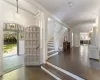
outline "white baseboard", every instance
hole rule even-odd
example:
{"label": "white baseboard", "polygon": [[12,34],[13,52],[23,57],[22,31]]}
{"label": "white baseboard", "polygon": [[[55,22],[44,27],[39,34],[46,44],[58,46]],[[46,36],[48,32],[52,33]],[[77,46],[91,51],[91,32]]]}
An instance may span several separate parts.
{"label": "white baseboard", "polygon": [[78,76],[67,71],[59,67],[52,64],[48,62],[46,62],[48,65],[53,67],[54,68],[55,68],[60,71],[66,74],[67,75],[71,76],[72,77],[77,80],[86,80]]}
{"label": "white baseboard", "polygon": [[52,73],[43,67],[41,66],[42,71],[43,70],[47,73],[53,77],[57,80],[62,80],[60,78],[56,76]]}

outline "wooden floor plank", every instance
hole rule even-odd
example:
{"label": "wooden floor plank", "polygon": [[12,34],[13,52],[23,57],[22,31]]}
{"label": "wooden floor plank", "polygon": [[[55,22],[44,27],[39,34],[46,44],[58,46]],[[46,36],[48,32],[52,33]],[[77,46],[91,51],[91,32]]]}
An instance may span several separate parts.
{"label": "wooden floor plank", "polygon": [[100,62],[93,60],[89,59],[88,56],[88,46],[82,46],[79,48],[73,48],[69,51],[65,52],[60,52],[59,54],[48,59],[47,61],[59,67],[61,67],[61,68],[74,74],[87,80],[100,80]]}
{"label": "wooden floor plank", "polygon": [[56,80],[44,71],[40,68],[42,67],[23,67],[19,69],[18,69],[3,75],[3,76],[0,77],[0,80]]}

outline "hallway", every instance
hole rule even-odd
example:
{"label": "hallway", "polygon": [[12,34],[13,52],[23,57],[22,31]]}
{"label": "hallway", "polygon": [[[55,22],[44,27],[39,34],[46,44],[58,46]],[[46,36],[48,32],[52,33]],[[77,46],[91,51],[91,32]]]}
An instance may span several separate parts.
{"label": "hallway", "polygon": [[88,58],[88,46],[84,45],[85,46],[81,46],[79,50],[79,48],[73,48],[69,51],[71,52],[59,52],[59,54],[47,60],[47,62],[48,62],[65,70],[72,73],[73,74],[74,74],[84,79],[89,80],[100,80],[100,62],[98,61],[92,60]]}
{"label": "hallway", "polygon": [[[0,0],[0,77],[1,75],[0,80],[56,80],[100,80],[100,0]],[[16,53],[18,54],[15,56],[8,56],[10,48],[10,47],[4,45],[9,44],[9,43],[13,43],[17,46],[15,50],[15,47],[13,52],[12,50],[9,54]],[[88,43],[88,45],[82,45],[79,43]],[[9,30],[10,32],[15,34],[8,35]],[[71,50],[66,50],[69,48]],[[5,54],[3,56],[3,53],[7,53]],[[7,33],[4,31],[8,31]],[[68,52],[64,52],[64,50],[66,51]],[[5,36],[3,35],[6,34]],[[91,58],[93,59],[88,59]],[[95,59],[97,60],[92,60]]]}

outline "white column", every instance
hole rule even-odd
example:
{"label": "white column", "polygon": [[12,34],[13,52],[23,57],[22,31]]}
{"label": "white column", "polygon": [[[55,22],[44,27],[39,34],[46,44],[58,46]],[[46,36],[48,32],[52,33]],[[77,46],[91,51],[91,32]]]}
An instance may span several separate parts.
{"label": "white column", "polygon": [[92,46],[93,45],[100,46],[100,11],[99,9],[98,13],[95,26],[93,27],[93,31],[91,41]]}
{"label": "white column", "polygon": [[47,32],[48,20],[48,16],[46,14],[42,14],[44,15],[43,26],[43,63],[45,63],[47,59]]}
{"label": "white column", "polygon": [[68,41],[69,43],[71,39],[70,38],[70,31],[72,30],[68,29]]}
{"label": "white column", "polygon": [[97,22],[96,20],[97,26],[96,27],[98,30],[96,32],[95,44],[98,46],[100,46],[100,11],[99,9],[98,15]]}
{"label": "white column", "polygon": [[97,26],[98,24],[97,28],[98,26],[98,31],[100,34],[100,9],[99,9],[97,21]]}
{"label": "white column", "polygon": [[91,39],[91,43],[92,45],[96,45],[96,39],[97,41],[96,37],[97,33],[96,31],[96,27],[93,27],[93,30]]}
{"label": "white column", "polygon": [[70,47],[73,47],[73,33],[71,29],[70,32]]}
{"label": "white column", "polygon": [[2,75],[3,71],[3,23],[0,22],[0,77]]}
{"label": "white column", "polygon": [[80,33],[78,32],[74,32],[73,35],[73,47],[80,47]]}
{"label": "white column", "polygon": [[40,13],[39,16],[36,17],[36,25],[40,27],[40,46],[41,60],[41,64],[45,63],[47,59],[47,31],[48,19],[47,15],[43,13]]}
{"label": "white column", "polygon": [[70,42],[70,47],[73,47],[73,33],[71,29],[68,29],[68,42]]}

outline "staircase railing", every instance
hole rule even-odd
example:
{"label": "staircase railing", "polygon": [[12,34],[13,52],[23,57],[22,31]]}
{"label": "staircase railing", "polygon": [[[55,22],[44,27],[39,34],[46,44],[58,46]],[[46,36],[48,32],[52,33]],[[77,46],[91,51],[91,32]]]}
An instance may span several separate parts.
{"label": "staircase railing", "polygon": [[66,30],[62,27],[58,30],[59,31],[55,33],[55,37],[59,39],[61,36],[65,31]]}

